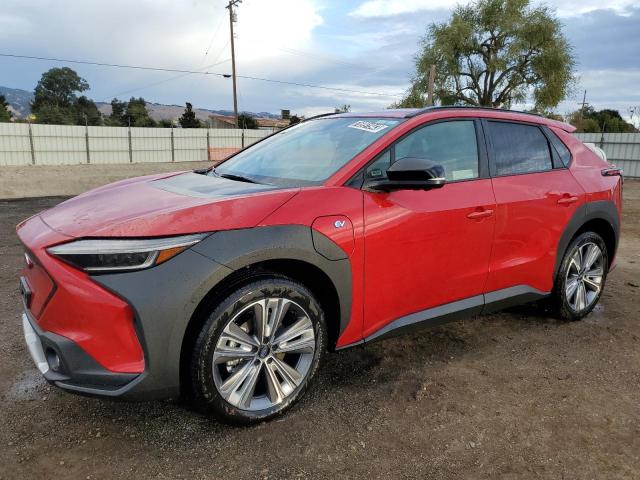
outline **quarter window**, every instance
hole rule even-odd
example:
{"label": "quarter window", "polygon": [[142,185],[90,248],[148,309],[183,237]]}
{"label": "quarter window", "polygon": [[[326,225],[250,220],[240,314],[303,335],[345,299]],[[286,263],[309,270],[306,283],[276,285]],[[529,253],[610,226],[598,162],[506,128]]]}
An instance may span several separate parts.
{"label": "quarter window", "polygon": [[552,170],[552,159],[548,141],[542,131],[536,126],[521,124],[489,121],[489,135],[493,150],[493,160],[495,164],[496,175],[508,175]]}
{"label": "quarter window", "polygon": [[567,168],[571,159],[571,154],[569,150],[565,145],[554,133],[547,130],[549,133],[549,137],[551,142],[558,154],[562,163]]}

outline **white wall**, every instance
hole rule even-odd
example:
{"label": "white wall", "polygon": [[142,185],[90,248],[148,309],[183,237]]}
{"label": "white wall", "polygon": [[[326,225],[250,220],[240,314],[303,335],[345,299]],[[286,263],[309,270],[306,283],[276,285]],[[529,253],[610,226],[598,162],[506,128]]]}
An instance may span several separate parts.
{"label": "white wall", "polygon": [[[269,135],[271,131],[257,130],[219,129],[192,129],[105,127],[63,126],[53,125],[0,123],[0,166],[17,165],[41,165],[106,164],[203,161],[210,160],[219,160],[239,149]],[[207,133],[209,137],[210,154],[207,151]]]}

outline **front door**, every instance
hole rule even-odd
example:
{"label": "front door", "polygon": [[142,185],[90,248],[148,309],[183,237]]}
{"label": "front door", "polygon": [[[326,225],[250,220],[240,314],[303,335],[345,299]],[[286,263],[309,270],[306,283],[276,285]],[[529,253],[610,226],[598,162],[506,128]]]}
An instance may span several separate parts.
{"label": "front door", "polygon": [[425,191],[401,190],[387,193],[364,191],[365,250],[365,278],[364,337],[376,336],[404,322],[409,314],[412,322],[424,314],[426,319],[432,316],[426,310],[444,306],[434,311],[446,314],[448,310],[469,306],[482,307],[482,295],[487,277],[495,220],[495,201],[491,183],[483,163],[486,159],[478,145],[479,124],[470,118],[429,124],[409,133],[373,162],[365,171],[365,178],[380,177],[395,159],[411,156],[430,159],[444,166],[447,182],[442,188]]}

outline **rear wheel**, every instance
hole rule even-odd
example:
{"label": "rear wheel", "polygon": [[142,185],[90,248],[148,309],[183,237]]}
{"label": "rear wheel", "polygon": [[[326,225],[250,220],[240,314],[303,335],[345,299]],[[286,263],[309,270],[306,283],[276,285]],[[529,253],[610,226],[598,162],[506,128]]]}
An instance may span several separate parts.
{"label": "rear wheel", "polygon": [[311,292],[304,286],[289,279],[275,276],[250,283],[234,292],[212,312],[196,341],[191,364],[191,377],[196,403],[222,420],[232,423],[247,424],[269,419],[282,413],[301,397],[314,375],[326,346],[326,329],[323,311]]}
{"label": "rear wheel", "polygon": [[555,306],[560,317],[567,320],[579,320],[591,312],[599,300],[603,290],[608,270],[608,257],[605,243],[599,235],[593,232],[584,232],[571,242],[564,256],[556,281],[554,295]]}

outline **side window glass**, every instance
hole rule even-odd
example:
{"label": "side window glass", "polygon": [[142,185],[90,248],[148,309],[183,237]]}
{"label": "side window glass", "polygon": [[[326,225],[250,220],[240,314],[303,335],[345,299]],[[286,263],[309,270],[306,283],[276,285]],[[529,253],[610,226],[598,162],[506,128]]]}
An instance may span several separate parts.
{"label": "side window glass", "polygon": [[444,167],[446,180],[453,181],[478,178],[478,150],[474,122],[469,120],[436,123],[422,128],[410,134],[395,145],[395,160],[405,157],[416,157],[430,160]]}
{"label": "side window glass", "polygon": [[548,141],[542,131],[536,126],[512,123],[489,121],[489,135],[493,150],[493,159],[496,170],[496,175],[508,175],[552,170],[552,159]]}
{"label": "side window glass", "polygon": [[379,155],[378,157],[374,162],[367,167],[365,174],[365,179],[377,179],[386,177],[386,171],[389,167],[391,163],[391,159],[390,150],[388,150]]}
{"label": "side window glass", "polygon": [[571,154],[569,150],[563,142],[549,129],[546,130],[549,132],[549,137],[562,163],[567,168],[571,159]]}

